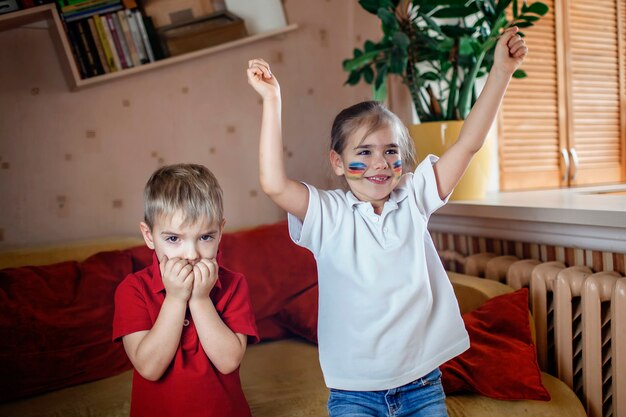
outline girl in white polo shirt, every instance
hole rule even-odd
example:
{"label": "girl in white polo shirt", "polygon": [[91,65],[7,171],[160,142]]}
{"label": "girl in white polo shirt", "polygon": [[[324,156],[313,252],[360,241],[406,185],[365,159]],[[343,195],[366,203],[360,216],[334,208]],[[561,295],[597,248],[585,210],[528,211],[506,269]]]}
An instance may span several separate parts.
{"label": "girl in white polo shirt", "polygon": [[438,366],[469,348],[469,342],[451,285],[441,264],[427,228],[428,217],[445,202],[466,169],[473,155],[479,150],[492,123],[511,77],[528,52],[515,27],[503,33],[496,47],[495,60],[484,89],[466,120],[456,143],[440,158],[430,155],[419,164],[414,172],[406,172],[413,163],[412,142],[405,127],[396,116],[377,102],[363,102],[343,110],[335,119],[331,133],[330,161],[335,174],[345,177],[350,191],[324,191],[286,177],[283,159],[280,87],[268,64],[260,59],[249,60],[248,81],[263,98],[263,111],[260,141],[260,181],[264,192],[289,213],[289,231],[294,242],[312,251],[317,261],[319,286],[318,340],[320,361],[326,383],[330,390],[328,408],[330,416],[447,416],[445,398],[441,385]]}

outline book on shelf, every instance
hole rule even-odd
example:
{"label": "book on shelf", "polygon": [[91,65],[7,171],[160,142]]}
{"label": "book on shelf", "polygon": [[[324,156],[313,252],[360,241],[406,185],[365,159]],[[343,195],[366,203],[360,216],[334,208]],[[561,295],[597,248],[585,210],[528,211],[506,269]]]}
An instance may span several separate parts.
{"label": "book on shelf", "polygon": [[137,52],[140,63],[142,64],[150,62],[145,48],[140,30],[137,24],[133,10],[127,9],[124,12],[126,16],[128,25],[131,33],[131,36],[136,47]]}
{"label": "book on shelf", "polygon": [[115,28],[115,35],[118,39],[122,50],[122,54],[124,55],[124,59],[126,63],[126,67],[130,68],[134,66],[131,57],[130,53],[129,48],[126,41],[117,13],[111,13],[110,16],[113,24]]}
{"label": "book on shelf", "polygon": [[114,3],[108,4],[103,4],[76,11],[68,12],[67,13],[63,12],[61,14],[64,20],[68,22],[79,20],[95,15],[99,15],[107,13],[114,12],[123,8],[122,3],[118,0]]}
{"label": "book on shelf", "polygon": [[89,27],[88,20],[81,20],[76,22],[82,42],[84,45],[87,55],[87,57],[91,71],[94,75],[101,75],[105,73],[102,63],[100,60],[96,45]]}
{"label": "book on shelf", "polygon": [[162,44],[154,25],[152,18],[149,16],[144,16],[139,13],[139,20],[141,20],[146,34],[147,42],[151,49],[155,61],[162,59],[166,57]]}
{"label": "book on shelf", "polygon": [[125,11],[121,10],[117,12],[117,16],[124,36],[124,39],[128,48],[130,56],[133,66],[137,66],[141,65],[141,63],[135,42],[131,34],[129,25]]}
{"label": "book on shelf", "polygon": [[111,50],[111,46],[104,30],[100,16],[93,16],[89,19],[93,22],[105,56],[106,68],[107,66],[110,72],[114,72],[120,68],[116,66],[115,59]]}
{"label": "book on shelf", "polygon": [[101,65],[104,73],[110,73],[110,67],[106,55],[104,51],[104,47],[94,22],[93,15],[92,18],[87,19],[88,24],[90,33],[96,48]]}
{"label": "book on shelf", "polygon": [[111,14],[104,15],[104,16],[108,26],[109,31],[115,47],[116,52],[120,62],[121,67],[119,68],[124,69],[129,68],[128,64],[126,61],[125,55],[120,42],[120,39]]}
{"label": "book on shelf", "polygon": [[74,31],[73,27],[66,25],[66,33],[68,41],[70,44],[72,52],[74,59],[77,64],[78,70],[81,78],[87,78],[90,76],[90,72],[87,70],[85,62],[81,55],[81,51],[82,47],[78,40],[77,35]]}
{"label": "book on shelf", "polygon": [[66,13],[70,14],[75,12],[79,12],[94,8],[102,7],[106,5],[118,4],[121,3],[121,0],[86,0],[82,2],[70,5],[60,5],[60,9],[62,13]]}
{"label": "book on shelf", "polygon": [[135,10],[133,13],[138,26],[147,55],[150,62],[154,62],[156,60],[148,34],[146,30],[146,26],[144,23],[144,17],[139,10]]}
{"label": "book on shelf", "polygon": [[72,5],[79,4],[83,3],[89,0],[56,0],[57,4],[61,7],[69,6]]}
{"label": "book on shelf", "polygon": [[117,47],[110,30],[108,20],[106,15],[99,16],[101,23],[102,30],[109,46],[116,70],[122,70],[123,68],[120,57],[117,51]]}

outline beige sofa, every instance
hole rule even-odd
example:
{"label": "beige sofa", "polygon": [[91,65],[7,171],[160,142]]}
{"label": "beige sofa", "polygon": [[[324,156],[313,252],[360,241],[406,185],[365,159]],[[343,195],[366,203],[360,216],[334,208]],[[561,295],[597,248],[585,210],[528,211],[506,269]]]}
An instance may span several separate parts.
{"label": "beige sofa", "polygon": [[[318,361],[316,346],[300,339],[292,338],[283,340],[260,343],[249,347],[240,370],[243,387],[254,417],[283,417],[327,416],[326,403],[328,392],[324,384]],[[128,416],[132,370],[119,375],[0,405],[0,417],[69,417]],[[575,395],[564,383],[549,375],[543,374],[543,383],[552,396],[552,401],[500,401],[474,394],[450,395],[446,400],[451,417],[479,416],[483,417],[496,416],[585,416],[584,409]],[[119,241],[91,242],[83,244],[32,250],[21,250],[0,254],[0,269],[9,266],[44,264],[71,259],[82,260],[88,256],[99,251],[130,247],[142,243],[134,239],[124,239]],[[449,272],[462,312],[473,310],[491,297],[512,291],[510,287],[500,283]]]}

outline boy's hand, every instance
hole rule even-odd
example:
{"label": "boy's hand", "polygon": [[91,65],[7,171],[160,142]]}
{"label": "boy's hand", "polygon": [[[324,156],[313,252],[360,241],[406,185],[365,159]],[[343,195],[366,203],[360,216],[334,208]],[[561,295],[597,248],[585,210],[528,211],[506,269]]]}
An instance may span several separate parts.
{"label": "boy's hand", "polygon": [[262,97],[265,100],[276,98],[280,96],[280,87],[276,78],[271,72],[269,64],[262,59],[253,59],[248,62],[248,67],[247,72],[248,82]]}
{"label": "boy's hand", "polygon": [[520,30],[515,26],[506,29],[501,35],[496,45],[496,48],[494,54],[494,67],[505,71],[508,75],[512,75],[522,62],[528,53],[528,50],[522,37],[516,33]]}
{"label": "boy's hand", "polygon": [[175,258],[170,259],[163,255],[159,265],[162,277],[162,280],[165,287],[167,296],[173,297],[187,302],[191,295],[194,282],[193,266],[185,259]]}
{"label": "boy's hand", "polygon": [[194,279],[193,282],[193,289],[190,300],[208,299],[209,295],[217,280],[219,267],[215,259],[202,259],[194,265],[193,270]]}

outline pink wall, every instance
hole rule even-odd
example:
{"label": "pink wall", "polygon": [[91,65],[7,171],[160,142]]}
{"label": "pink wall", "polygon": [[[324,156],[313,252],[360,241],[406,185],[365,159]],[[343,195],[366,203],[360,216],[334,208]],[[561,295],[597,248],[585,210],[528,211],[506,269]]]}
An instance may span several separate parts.
{"label": "pink wall", "polygon": [[369,87],[342,87],[347,75],[341,70],[341,62],[365,39],[378,36],[378,20],[360,9],[357,3],[343,0],[287,0],[285,6],[288,22],[300,25],[299,29],[280,38],[261,41],[187,62],[117,80],[75,92],[69,91],[56,53],[47,31],[40,28],[22,28],[0,33],[0,248],[120,235],[138,235],[138,223],[142,217],[142,189],[150,173],[163,163],[190,162],[205,164],[216,174],[224,190],[227,228],[231,230],[279,220],[285,216],[261,191],[258,182],[257,147],[261,108],[259,99],[247,84],[245,74],[246,61],[252,57],[265,57],[271,62],[282,87],[284,106],[284,134],[287,170],[291,176],[321,186],[329,186],[331,176],[327,161],[330,124],[339,110],[359,100],[369,98]]}

